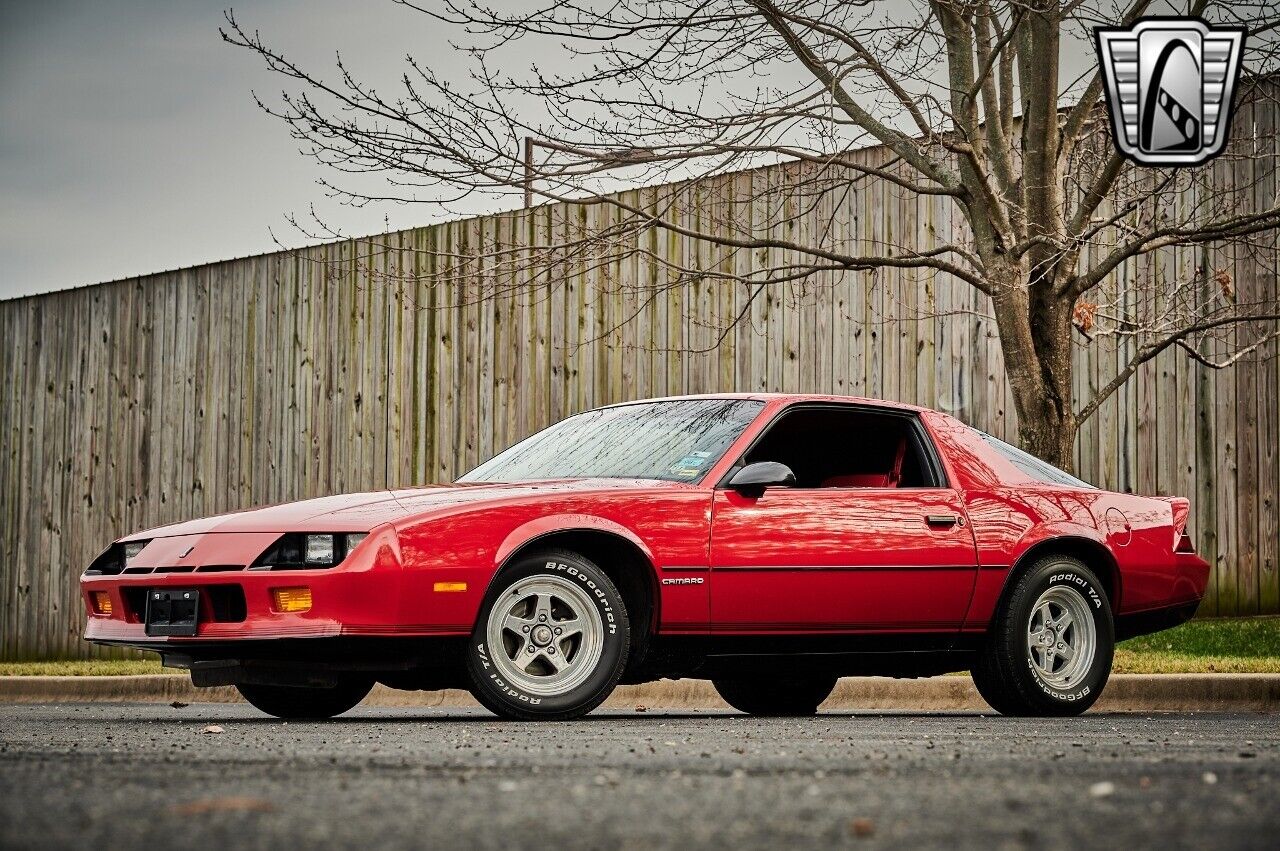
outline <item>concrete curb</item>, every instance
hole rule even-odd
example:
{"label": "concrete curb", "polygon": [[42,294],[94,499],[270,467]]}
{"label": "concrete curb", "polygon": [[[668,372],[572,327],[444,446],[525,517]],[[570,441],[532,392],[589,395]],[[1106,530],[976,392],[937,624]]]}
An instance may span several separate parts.
{"label": "concrete curb", "polygon": [[[1113,675],[1093,711],[1275,711],[1280,709],[1280,674],[1208,674],[1152,675]],[[0,677],[0,703],[120,702],[240,702],[234,688],[194,689],[185,673],[152,675],[81,677]],[[868,677],[844,678],[822,708],[827,711],[859,710],[928,711],[991,711],[968,678],[947,676],[915,680]],[[616,709],[727,709],[708,681],[682,680],[619,687],[604,705]],[[410,692],[394,690],[378,685],[363,705],[391,707],[458,707],[478,705],[466,691]]]}

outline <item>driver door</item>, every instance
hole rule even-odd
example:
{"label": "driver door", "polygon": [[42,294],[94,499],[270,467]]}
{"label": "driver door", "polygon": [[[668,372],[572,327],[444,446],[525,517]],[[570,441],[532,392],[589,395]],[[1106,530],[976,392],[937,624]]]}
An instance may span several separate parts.
{"label": "driver door", "polygon": [[[744,495],[721,484],[713,496],[710,558],[712,575],[711,618],[714,632],[747,634],[881,632],[957,632],[963,621],[972,595],[978,569],[975,545],[959,493],[941,482],[941,468],[929,472],[924,454],[927,436],[913,416],[877,416],[874,411],[833,406],[806,408],[802,417],[792,409],[785,410],[741,460],[740,465],[766,459],[786,464],[797,474],[797,488],[771,487],[758,496]],[[909,439],[906,459],[894,449]]]}

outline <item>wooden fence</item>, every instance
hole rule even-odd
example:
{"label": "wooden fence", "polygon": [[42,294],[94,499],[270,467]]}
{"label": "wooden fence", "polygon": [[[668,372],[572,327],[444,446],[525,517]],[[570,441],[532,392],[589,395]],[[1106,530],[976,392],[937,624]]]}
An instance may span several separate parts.
{"label": "wooden fence", "polygon": [[[0,659],[86,657],[76,577],[109,540],[133,530],[244,507],[339,492],[447,481],[537,428],[584,408],[634,398],[709,391],[816,391],[895,399],[930,405],[1007,439],[1017,434],[999,347],[985,300],[961,282],[912,272],[828,274],[804,288],[779,290],[748,303],[745,289],[695,275],[677,279],[650,255],[696,269],[737,268],[771,258],[716,250],[652,230],[640,235],[645,251],[592,263],[559,248],[610,226],[608,208],[553,205],[288,253],[259,256],[0,303]],[[1274,342],[1225,371],[1212,371],[1171,350],[1146,366],[1083,428],[1078,444],[1078,472],[1105,488],[1191,495],[1195,504],[1194,532],[1215,570],[1205,614],[1280,613],[1276,508],[1280,498],[1280,365]],[[839,240],[948,233],[954,222],[944,201],[905,196],[885,183],[869,183],[857,191],[822,200]],[[786,189],[789,165],[732,175],[686,189],[692,217],[717,193],[767,199]],[[1102,385],[1129,356],[1128,344],[1113,339],[1079,347],[1076,378],[1082,395]],[[1274,274],[1236,268],[1240,289],[1275,294]],[[814,224],[802,213],[781,224],[801,239]],[[631,202],[651,205],[654,190],[635,190]],[[1127,266],[1120,276],[1152,272]],[[491,258],[509,248],[506,264]]]}

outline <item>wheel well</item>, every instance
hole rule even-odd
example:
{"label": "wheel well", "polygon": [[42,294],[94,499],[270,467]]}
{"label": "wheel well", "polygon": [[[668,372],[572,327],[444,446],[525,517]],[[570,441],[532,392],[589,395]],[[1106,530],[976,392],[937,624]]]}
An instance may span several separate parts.
{"label": "wheel well", "polygon": [[1052,554],[1068,555],[1080,559],[1093,570],[1102,584],[1110,602],[1113,614],[1119,611],[1120,580],[1118,567],[1112,554],[1101,543],[1082,537],[1060,537],[1047,539],[1032,546],[1018,559],[1009,575],[1011,580],[1023,565],[1029,564],[1044,556]]}
{"label": "wheel well", "polygon": [[609,532],[579,529],[558,531],[540,536],[525,543],[510,555],[504,563],[503,568],[530,553],[543,549],[566,549],[580,554],[594,563],[607,575],[617,588],[622,597],[631,623],[633,648],[643,650],[658,621],[658,593],[655,568],[642,550],[629,540]]}

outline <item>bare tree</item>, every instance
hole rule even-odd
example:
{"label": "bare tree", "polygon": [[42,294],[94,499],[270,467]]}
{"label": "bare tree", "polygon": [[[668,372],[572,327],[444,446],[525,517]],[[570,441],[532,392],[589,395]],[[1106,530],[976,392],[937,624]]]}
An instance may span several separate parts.
{"label": "bare tree", "polygon": [[[1110,144],[1090,39],[1094,25],[1128,23],[1156,11],[1188,13],[1249,28],[1239,102],[1275,98],[1277,7],[1265,0],[1156,8],[1146,0],[1118,8],[1082,0],[935,0],[925,3],[830,0],[572,0],[510,13],[459,0],[424,5],[398,0],[438,24],[456,27],[470,75],[458,82],[411,56],[393,98],[354,78],[339,57],[334,81],[299,67],[228,13],[224,39],[258,54],[294,86],[261,108],[287,122],[307,153],[341,172],[383,175],[386,191],[370,192],[328,182],[328,191],[350,204],[529,198],[611,208],[610,224],[575,247],[585,256],[642,249],[638,235],[656,228],[726,249],[784,259],[717,276],[753,292],[826,274],[897,267],[958,278],[990,299],[1025,449],[1069,470],[1076,429],[1145,362],[1174,346],[1208,366],[1225,366],[1274,337],[1280,302],[1275,285],[1275,230],[1280,223],[1275,128],[1248,128],[1221,159],[1195,170],[1136,167]],[[690,180],[778,161],[797,163],[801,178],[785,189],[804,204],[875,178],[918,196],[941,196],[957,210],[963,225],[944,235],[875,244],[820,233],[798,240],[731,207],[760,200],[738,197],[695,227],[680,206]],[[1072,398],[1072,348],[1106,334],[1131,337],[1132,360],[1092,398]],[[1247,259],[1271,282],[1240,298],[1230,274],[1214,262],[1225,252]],[[1119,287],[1115,281],[1136,259],[1174,252],[1159,274]],[[535,64],[512,74],[504,65],[551,51],[572,71],[550,74]],[[651,204],[638,205],[613,189],[663,183]],[[1064,80],[1064,58],[1087,56],[1082,76]],[[1235,325],[1245,329],[1224,346],[1212,342]],[[880,159],[857,155],[870,145],[881,146]]]}

